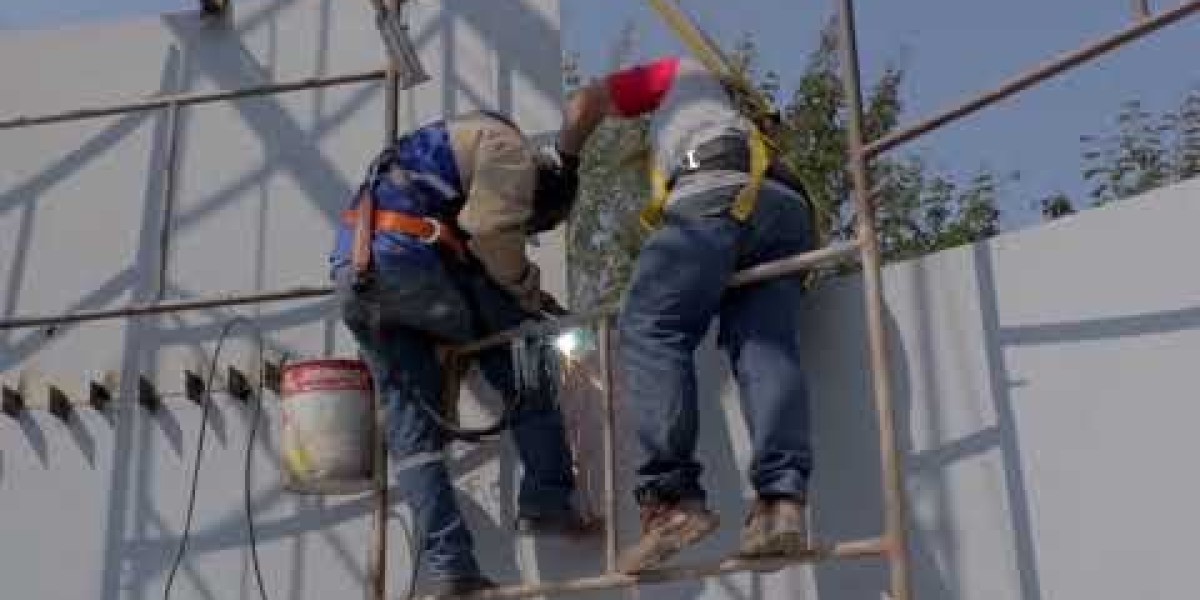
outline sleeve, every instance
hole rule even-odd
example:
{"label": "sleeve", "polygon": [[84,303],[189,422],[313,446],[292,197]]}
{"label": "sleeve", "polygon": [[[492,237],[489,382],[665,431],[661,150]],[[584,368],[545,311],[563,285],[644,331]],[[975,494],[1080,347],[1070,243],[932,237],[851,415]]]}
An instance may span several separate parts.
{"label": "sleeve", "polygon": [[612,73],[605,80],[614,106],[619,115],[625,117],[634,117],[656,110],[671,87],[679,65],[679,57],[665,57],[657,60]]}
{"label": "sleeve", "polygon": [[526,237],[526,224],[532,216],[535,179],[535,166],[531,152],[519,134],[504,124],[482,124],[476,132],[477,144],[470,162],[470,181],[465,203],[458,217],[459,226],[471,236],[468,246],[472,253],[482,264],[489,278],[512,294],[523,308],[536,313],[540,304],[540,271],[525,255]]}

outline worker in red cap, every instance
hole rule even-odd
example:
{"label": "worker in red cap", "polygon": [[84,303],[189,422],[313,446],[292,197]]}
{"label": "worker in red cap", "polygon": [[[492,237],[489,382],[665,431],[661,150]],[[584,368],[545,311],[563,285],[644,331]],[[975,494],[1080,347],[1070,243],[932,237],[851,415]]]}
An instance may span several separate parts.
{"label": "worker in red cap", "polygon": [[727,352],[752,432],[753,458],[749,475],[757,495],[742,532],[739,554],[746,557],[789,555],[807,550],[806,495],[812,460],[809,437],[809,399],[799,346],[799,304],[805,288],[802,276],[788,276],[736,289],[727,288],[736,271],[813,249],[811,207],[801,186],[768,159],[762,134],[765,123],[746,115],[733,86],[692,59],[668,57],[619,71],[581,89],[569,101],[557,145],[562,154],[576,156],[605,117],[648,118],[656,191],[641,215],[651,231],[641,249],[619,318],[622,359],[628,401],[636,420],[641,453],[635,496],[641,510],[642,536],[621,558],[620,569],[631,574],[652,568],[718,528],[718,516],[706,507],[700,465],[694,456],[698,432],[696,379],[692,357],[715,316],[720,318],[719,343]]}

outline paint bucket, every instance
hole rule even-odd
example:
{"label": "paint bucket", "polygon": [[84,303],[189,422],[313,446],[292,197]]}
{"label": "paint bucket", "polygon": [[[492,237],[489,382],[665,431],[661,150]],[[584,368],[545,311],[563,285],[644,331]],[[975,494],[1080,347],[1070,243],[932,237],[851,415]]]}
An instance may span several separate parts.
{"label": "paint bucket", "polygon": [[323,494],[350,494],[372,489],[374,485],[372,474],[372,440],[374,436],[373,389],[370,371],[363,361],[348,359],[319,359],[289,363],[283,367],[281,379],[281,447],[283,487],[292,492]]}

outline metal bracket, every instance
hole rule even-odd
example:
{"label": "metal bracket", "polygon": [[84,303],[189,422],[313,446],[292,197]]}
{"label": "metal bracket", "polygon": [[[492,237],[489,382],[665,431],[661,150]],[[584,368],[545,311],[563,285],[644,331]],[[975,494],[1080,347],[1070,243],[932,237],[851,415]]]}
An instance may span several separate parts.
{"label": "metal bracket", "polygon": [[47,410],[64,422],[69,421],[73,409],[71,401],[65,392],[60,388],[54,385],[47,385]]}
{"label": "metal bracket", "polygon": [[145,409],[154,412],[162,408],[162,400],[154,384],[144,376],[140,376],[138,382],[137,400]]}
{"label": "metal bracket", "polygon": [[264,387],[277,395],[281,394],[282,376],[282,372],[283,366],[282,362],[277,363],[269,361],[264,361],[263,368]]}
{"label": "metal bracket", "polygon": [[227,391],[229,395],[243,401],[248,401],[253,396],[254,392],[253,387],[248,378],[242,371],[231,365],[227,371]]}
{"label": "metal bracket", "polygon": [[18,390],[5,385],[0,390],[0,397],[3,397],[0,401],[0,410],[11,417],[17,418],[21,412],[26,409],[25,401],[22,393]]}
{"label": "metal bracket", "polygon": [[230,0],[200,0],[201,10],[208,15],[223,15],[229,10]]}
{"label": "metal bracket", "polygon": [[201,376],[191,370],[185,370],[184,373],[185,394],[188,399],[198,404],[202,404],[206,393],[205,381]]}
{"label": "metal bracket", "polygon": [[106,410],[112,401],[112,393],[104,384],[96,381],[88,381],[88,401],[92,408],[102,412]]}

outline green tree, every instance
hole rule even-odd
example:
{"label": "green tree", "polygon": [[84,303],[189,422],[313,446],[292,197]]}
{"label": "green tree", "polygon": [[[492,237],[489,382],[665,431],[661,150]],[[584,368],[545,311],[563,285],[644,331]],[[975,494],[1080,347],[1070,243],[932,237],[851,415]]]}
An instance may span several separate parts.
{"label": "green tree", "polygon": [[1089,194],[1093,205],[1103,205],[1168,184],[1200,175],[1200,89],[1193,89],[1185,98],[1178,108],[1156,115],[1148,111],[1136,100],[1124,103],[1116,118],[1116,132],[1099,136],[1081,136],[1085,166],[1083,177],[1092,187]]}

